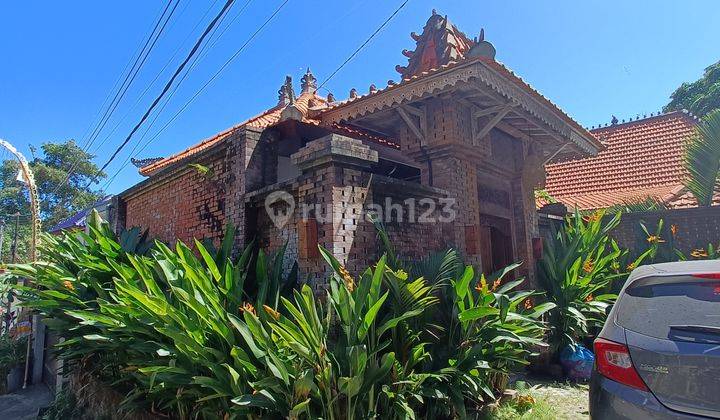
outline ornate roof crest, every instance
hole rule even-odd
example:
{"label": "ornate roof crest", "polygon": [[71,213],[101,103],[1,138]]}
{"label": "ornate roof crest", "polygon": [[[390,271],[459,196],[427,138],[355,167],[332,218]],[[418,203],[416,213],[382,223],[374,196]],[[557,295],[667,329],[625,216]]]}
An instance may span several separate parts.
{"label": "ornate roof crest", "polygon": [[278,101],[279,99],[278,105],[289,105],[294,103],[296,99],[294,89],[292,85],[292,77],[288,75],[285,80],[285,82],[278,91]]}
{"label": "ornate roof crest", "polygon": [[301,89],[302,93],[314,93],[317,89],[317,80],[315,76],[311,72],[310,68],[308,68],[306,73],[301,79]]}
{"label": "ornate roof crest", "polygon": [[153,157],[155,158],[151,158],[139,159],[131,158],[131,163],[135,166],[139,168],[142,168],[150,165],[164,159],[163,157]]}
{"label": "ornate roof crest", "polygon": [[403,50],[402,54],[409,58],[407,66],[396,66],[396,70],[401,74],[402,79],[407,79],[413,76],[447,64],[452,61],[457,61],[466,57],[485,56],[494,58],[495,50],[492,44],[484,40],[484,31],[481,31],[479,39],[471,40],[445,17],[438,14],[434,9],[432,14],[425,25],[422,34],[411,33],[411,37],[416,41],[416,47],[414,51]]}

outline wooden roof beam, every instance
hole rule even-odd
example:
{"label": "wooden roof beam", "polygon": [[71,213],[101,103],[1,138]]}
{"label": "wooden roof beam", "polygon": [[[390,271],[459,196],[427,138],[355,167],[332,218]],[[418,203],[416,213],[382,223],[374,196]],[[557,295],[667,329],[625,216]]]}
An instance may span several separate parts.
{"label": "wooden roof beam", "polygon": [[[426,146],[426,114],[424,109],[420,109],[407,105],[400,105],[395,109],[410,130],[420,141],[421,146]],[[417,118],[417,123],[413,119],[413,117]]]}

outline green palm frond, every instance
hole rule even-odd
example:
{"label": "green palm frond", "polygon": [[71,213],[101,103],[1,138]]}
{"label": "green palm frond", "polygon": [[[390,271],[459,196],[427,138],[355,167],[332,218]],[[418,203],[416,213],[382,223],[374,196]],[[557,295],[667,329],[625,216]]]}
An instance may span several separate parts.
{"label": "green palm frond", "polygon": [[700,206],[710,206],[720,170],[720,110],[716,110],[706,116],[696,130],[695,136],[687,143],[684,158],[684,166],[689,173],[689,177],[684,184],[689,191],[695,196]]}

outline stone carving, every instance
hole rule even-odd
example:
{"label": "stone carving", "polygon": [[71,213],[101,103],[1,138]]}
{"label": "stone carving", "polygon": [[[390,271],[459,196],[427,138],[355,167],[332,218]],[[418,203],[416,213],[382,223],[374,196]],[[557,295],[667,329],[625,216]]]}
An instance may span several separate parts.
{"label": "stone carving", "polygon": [[307,92],[313,93],[318,90],[317,84],[317,80],[315,76],[311,72],[310,68],[308,68],[306,73],[301,79],[301,87],[302,93],[309,93]]}
{"label": "stone carving", "polygon": [[424,27],[422,34],[411,33],[411,37],[416,41],[416,47],[414,51],[403,50],[402,54],[409,59],[407,66],[396,66],[396,70],[401,74],[403,80],[438,67],[463,58],[476,43],[455,27],[446,16],[441,16],[434,10]]}

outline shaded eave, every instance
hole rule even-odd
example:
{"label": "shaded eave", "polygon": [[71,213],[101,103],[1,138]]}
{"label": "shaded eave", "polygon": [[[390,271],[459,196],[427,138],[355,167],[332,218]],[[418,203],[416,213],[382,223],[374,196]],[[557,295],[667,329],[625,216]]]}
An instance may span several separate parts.
{"label": "shaded eave", "polygon": [[542,95],[504,66],[493,59],[482,57],[476,57],[448,64],[401,81],[369,94],[350,100],[333,104],[326,108],[315,111],[314,117],[321,119],[323,125],[343,122],[361,126],[360,121],[370,115],[427,98],[451,90],[462,90],[476,93],[484,99],[477,101],[471,96],[462,99],[467,104],[480,111],[489,108],[490,101],[494,101],[494,105],[512,105],[513,109],[502,122],[541,141],[546,140],[555,144],[570,144],[575,151],[584,154],[594,154],[603,147],[599,140],[591,133],[571,118],[556,105]]}

